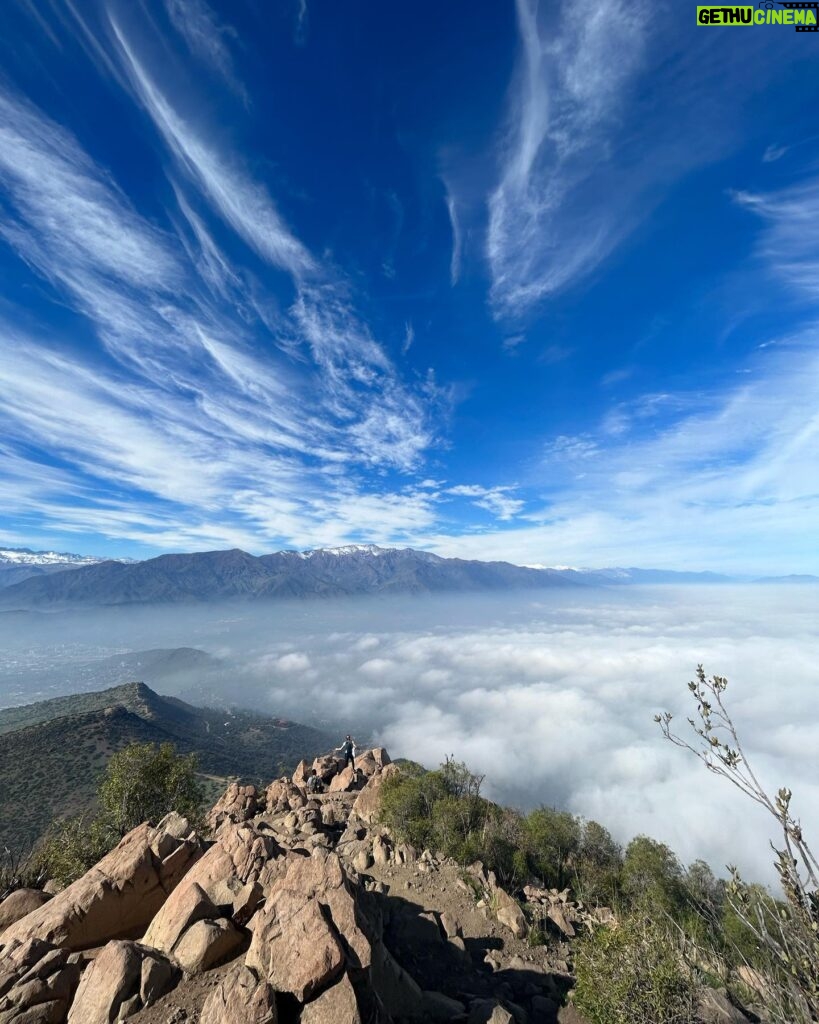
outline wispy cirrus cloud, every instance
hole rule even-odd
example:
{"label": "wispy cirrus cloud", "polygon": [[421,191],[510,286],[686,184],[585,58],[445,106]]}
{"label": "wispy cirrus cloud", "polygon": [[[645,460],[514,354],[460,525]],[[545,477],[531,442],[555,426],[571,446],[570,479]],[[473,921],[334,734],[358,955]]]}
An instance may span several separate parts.
{"label": "wispy cirrus cloud", "polygon": [[733,197],[736,202],[761,218],[767,225],[756,249],[757,255],[766,261],[774,272],[790,287],[812,301],[819,301],[819,178],[813,177],[772,193],[733,192]]}
{"label": "wispy cirrus cloud", "polygon": [[[522,319],[541,302],[588,278],[648,217],[678,180],[729,151],[739,138],[743,111],[736,97],[750,98],[766,81],[773,63],[770,53],[758,62],[759,35],[750,34],[730,53],[706,39],[687,50],[679,48],[681,10],[665,2],[650,5],[642,0],[564,0],[548,7],[533,0],[516,0],[520,52],[510,93],[507,123],[497,148],[498,180],[488,197],[487,257],[492,278],[490,301],[496,319]],[[715,84],[728,76],[734,84],[730,95]]]}
{"label": "wispy cirrus cloud", "polygon": [[622,0],[586,0],[561,6],[552,24],[542,25],[537,0],[516,0],[521,54],[512,93],[510,122],[502,148],[500,182],[489,198],[488,256],[493,279],[492,299],[497,313],[505,316],[519,313],[593,268],[615,245],[620,234],[614,218],[589,197],[588,183],[594,164],[608,160],[618,109],[642,64],[646,38],[646,5]]}
{"label": "wispy cirrus cloud", "polygon": [[[605,416],[597,429],[576,437],[560,436],[548,442],[539,478],[544,500],[538,510],[522,512],[515,527],[499,532],[491,529],[459,538],[429,535],[426,545],[439,553],[580,566],[639,565],[675,568],[685,567],[766,574],[819,572],[819,560],[805,556],[804,537],[814,531],[819,511],[819,467],[815,455],[819,437],[819,327],[813,326],[765,351],[750,368],[752,372],[730,390],[681,394],[657,407],[652,395],[618,406],[622,429],[613,433]],[[647,410],[658,420],[650,431],[644,430]]]}
{"label": "wispy cirrus cloud", "polygon": [[170,21],[183,38],[191,53],[218,73],[230,87],[247,101],[247,92],[234,73],[233,60],[226,38],[234,34],[230,29],[220,23],[215,13],[204,0],[165,0],[165,7]]}
{"label": "wispy cirrus cloud", "polygon": [[180,166],[195,182],[219,214],[259,256],[298,277],[316,267],[312,256],[283,220],[264,187],[249,177],[236,161],[230,161],[185,121],[168,101],[138,58],[132,45],[116,21],[111,18],[111,26],[123,60],[124,68],[136,95],[150,116]]}
{"label": "wispy cirrus cloud", "polygon": [[307,547],[358,539],[407,543],[433,528],[440,516],[441,493],[410,482],[437,437],[436,422],[450,400],[432,377],[404,382],[331,270],[291,267],[295,297],[290,307],[277,307],[255,279],[223,251],[201,204],[213,201],[205,176],[190,175],[201,194],[191,193],[172,172],[174,234],[141,217],[105,171],[94,164],[72,136],[27,102],[0,92],[0,183],[7,214],[3,238],[91,325],[102,347],[65,345],[4,320],[0,325],[6,362],[0,385],[0,435],[4,440],[0,493],[19,520],[32,523],[32,535],[57,523],[61,532],[93,532],[159,548],[241,546],[257,550],[276,545]]}

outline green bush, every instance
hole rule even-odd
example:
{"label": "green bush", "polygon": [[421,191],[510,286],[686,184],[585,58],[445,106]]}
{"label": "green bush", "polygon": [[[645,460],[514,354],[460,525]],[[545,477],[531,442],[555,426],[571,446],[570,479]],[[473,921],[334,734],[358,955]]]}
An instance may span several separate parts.
{"label": "green bush", "polygon": [[570,884],[574,873],[573,868],[581,844],[581,824],[578,818],[567,812],[543,806],[527,815],[523,824],[524,847],[532,874],[545,886],[562,890]]}
{"label": "green bush", "polygon": [[146,820],[157,822],[173,809],[195,821],[201,810],[202,792],[196,777],[196,755],[178,755],[171,743],[160,744],[130,744],[110,758],[98,790],[101,811],[94,819],[82,816],[68,818],[53,825],[31,859],[32,870],[44,878],[52,878],[65,885],[77,879],[114,847],[123,835]]}
{"label": "green bush", "polygon": [[200,813],[203,794],[196,777],[197,755],[179,755],[171,743],[163,743],[158,747],[152,743],[141,744],[131,744],[112,756],[108,763],[99,791],[99,798],[104,817],[123,835],[147,819],[156,822],[173,810],[193,819]]}
{"label": "green bush", "polygon": [[655,922],[636,916],[625,920],[617,929],[599,928],[575,948],[575,969],[576,977],[575,1004],[592,1024],[687,1024],[696,1019],[696,984],[677,947],[667,931]]}
{"label": "green bush", "polygon": [[613,906],[618,902],[618,898],[623,855],[621,848],[606,829],[596,821],[590,820],[583,823],[580,845],[577,855],[577,867],[573,887],[578,897],[588,904],[593,904]]}
{"label": "green bush", "polygon": [[654,913],[663,912],[678,921],[686,908],[686,900],[683,881],[683,869],[677,857],[669,847],[642,834],[633,839],[626,848],[620,882],[622,895],[628,907],[651,907]]}
{"label": "green bush", "polygon": [[110,823],[99,817],[91,819],[81,815],[54,824],[48,832],[34,855],[33,860],[43,877],[55,880],[64,886],[69,884],[84,874],[118,843],[120,836]]}

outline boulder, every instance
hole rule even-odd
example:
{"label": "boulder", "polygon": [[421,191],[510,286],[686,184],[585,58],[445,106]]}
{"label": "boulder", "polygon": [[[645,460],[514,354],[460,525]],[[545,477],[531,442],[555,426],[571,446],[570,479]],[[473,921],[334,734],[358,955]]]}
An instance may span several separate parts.
{"label": "boulder", "polygon": [[370,941],[363,929],[353,891],[347,880],[346,874],[337,855],[318,848],[308,857],[291,854],[286,860],[286,869],[271,889],[271,900],[277,892],[289,891],[302,894],[310,899],[316,899],[329,914],[332,924],[342,939],[350,965],[355,968],[367,968],[371,961],[371,950]]}
{"label": "boulder", "polygon": [[186,930],[174,948],[173,956],[189,975],[203,972],[232,958],[245,941],[243,935],[229,920],[223,918],[215,920],[199,920]]}
{"label": "boulder", "polygon": [[245,886],[258,881],[266,865],[281,854],[281,849],[272,837],[259,831],[253,823],[225,824],[220,831],[217,841],[210,847],[188,874],[185,880],[185,886],[198,885],[217,907],[230,907]]}
{"label": "boulder", "polygon": [[243,786],[234,782],[229,785],[226,791],[207,815],[207,824],[213,831],[226,820],[233,822],[243,822],[255,816],[259,809],[258,791],[254,785]]}
{"label": "boulder", "polygon": [[558,903],[552,903],[547,907],[546,914],[564,936],[569,938],[574,937],[576,933],[572,923],[569,920],[566,911],[566,907]]}
{"label": "boulder", "polygon": [[168,954],[172,953],[185,931],[198,921],[216,919],[221,915],[206,893],[197,883],[186,883],[175,890],[152,921],[143,938],[145,944]]}
{"label": "boulder", "polygon": [[4,941],[0,951],[0,1024],[60,1024],[65,1020],[68,1009],[80,980],[80,967],[77,957],[42,940],[31,938],[21,942],[17,940]]}
{"label": "boulder", "polygon": [[0,933],[9,926],[45,904],[51,898],[51,894],[38,890],[26,888],[22,888],[13,892],[0,903]]}
{"label": "boulder", "polygon": [[303,1002],[318,994],[341,974],[346,964],[354,968],[367,968],[371,961],[371,945],[360,924],[355,900],[338,856],[318,847],[309,858],[292,852],[285,859],[285,869],[270,887],[265,905],[254,920],[252,941],[245,962],[278,990],[290,992]]}
{"label": "boulder", "polygon": [[493,895],[495,900],[497,920],[511,931],[518,938],[524,938],[528,930],[526,919],[518,903],[501,888],[496,886]]}
{"label": "boulder", "polygon": [[195,833],[189,832],[181,840],[171,833],[179,830],[179,816],[174,816],[170,823],[163,821],[156,827],[146,822],[133,830],[93,868],[46,903],[10,926],[3,934],[3,942],[37,938],[71,950],[80,950],[102,945],[111,939],[135,937],[141,934],[185,874],[201,855],[202,847]]}
{"label": "boulder", "polygon": [[200,1024],[277,1024],[278,1019],[276,1007],[275,992],[271,985],[259,979],[254,972],[244,965],[238,964],[225,976],[217,987],[208,997],[201,1011]]}
{"label": "boulder", "polygon": [[422,995],[423,1009],[428,1018],[432,1021],[448,1022],[465,1014],[465,1008],[464,1004],[437,991],[424,991]]}
{"label": "boulder", "polygon": [[468,1020],[468,1024],[514,1024],[514,1016],[500,1004],[492,1000],[477,1000],[471,1004]]}
{"label": "boulder", "polygon": [[107,944],[84,973],[68,1016],[68,1024],[109,1024],[150,1005],[172,988],[181,976],[178,968],[157,952],[130,941],[112,941]]}
{"label": "boulder", "polygon": [[321,779],[323,783],[327,784],[338,771],[341,763],[332,755],[325,755],[315,759],[313,763],[313,769],[315,773]]}
{"label": "boulder", "polygon": [[144,943],[171,956],[190,974],[200,973],[230,957],[243,944],[243,936],[230,920],[224,918],[203,889],[195,882],[188,884],[187,879],[173,893],[151,923],[143,939]]}
{"label": "boulder", "polygon": [[375,864],[383,867],[390,863],[391,851],[388,839],[377,834],[373,841],[372,852],[372,857]]}
{"label": "boulder", "polygon": [[306,760],[302,760],[297,767],[292,776],[292,781],[295,786],[302,788],[306,788],[308,780],[312,773],[311,767]]}
{"label": "boulder", "polygon": [[289,890],[279,890],[273,894],[254,923],[253,936],[246,958],[246,964],[277,991],[290,993],[302,1002],[311,999],[339,976],[344,968],[345,954],[336,932],[328,922],[317,900]]}
{"label": "boulder", "polygon": [[399,771],[397,766],[387,763],[386,767],[371,776],[356,798],[352,808],[352,815],[369,824],[376,822],[380,812],[381,802],[381,792],[384,779]]}
{"label": "boulder", "polygon": [[356,787],[357,779],[356,770],[350,765],[348,765],[332,778],[329,784],[329,792],[347,792]]}
{"label": "boulder", "polygon": [[301,1013],[300,1024],[361,1024],[361,1018],[355,993],[348,976],[344,974],[341,979],[316,999],[306,1005]]}
{"label": "boulder", "polygon": [[373,944],[371,977],[373,986],[387,1015],[403,1020],[424,1019],[424,998],[421,988],[409,974],[392,956],[381,940]]}

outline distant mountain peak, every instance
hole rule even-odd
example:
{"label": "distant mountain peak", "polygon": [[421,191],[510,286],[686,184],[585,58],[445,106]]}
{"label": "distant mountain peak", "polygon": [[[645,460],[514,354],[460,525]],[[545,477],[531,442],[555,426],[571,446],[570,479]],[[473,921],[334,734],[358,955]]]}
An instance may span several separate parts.
{"label": "distant mountain peak", "polygon": [[21,565],[47,565],[68,563],[79,566],[97,564],[105,560],[104,558],[50,550],[46,551],[36,551],[29,548],[20,548],[0,547],[0,564]]}

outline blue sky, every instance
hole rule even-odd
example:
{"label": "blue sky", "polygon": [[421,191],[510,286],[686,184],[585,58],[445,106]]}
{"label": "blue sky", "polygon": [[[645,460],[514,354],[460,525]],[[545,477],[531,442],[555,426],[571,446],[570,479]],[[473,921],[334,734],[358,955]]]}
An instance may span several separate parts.
{"label": "blue sky", "polygon": [[600,0],[383,4],[241,0],[223,6],[203,0],[8,0],[0,48],[0,542],[119,556],[239,546],[253,552],[367,541],[423,547],[444,554],[552,565],[640,565],[762,572],[817,572],[819,484],[819,75],[819,37],[785,27],[697,28],[694,5]]}

